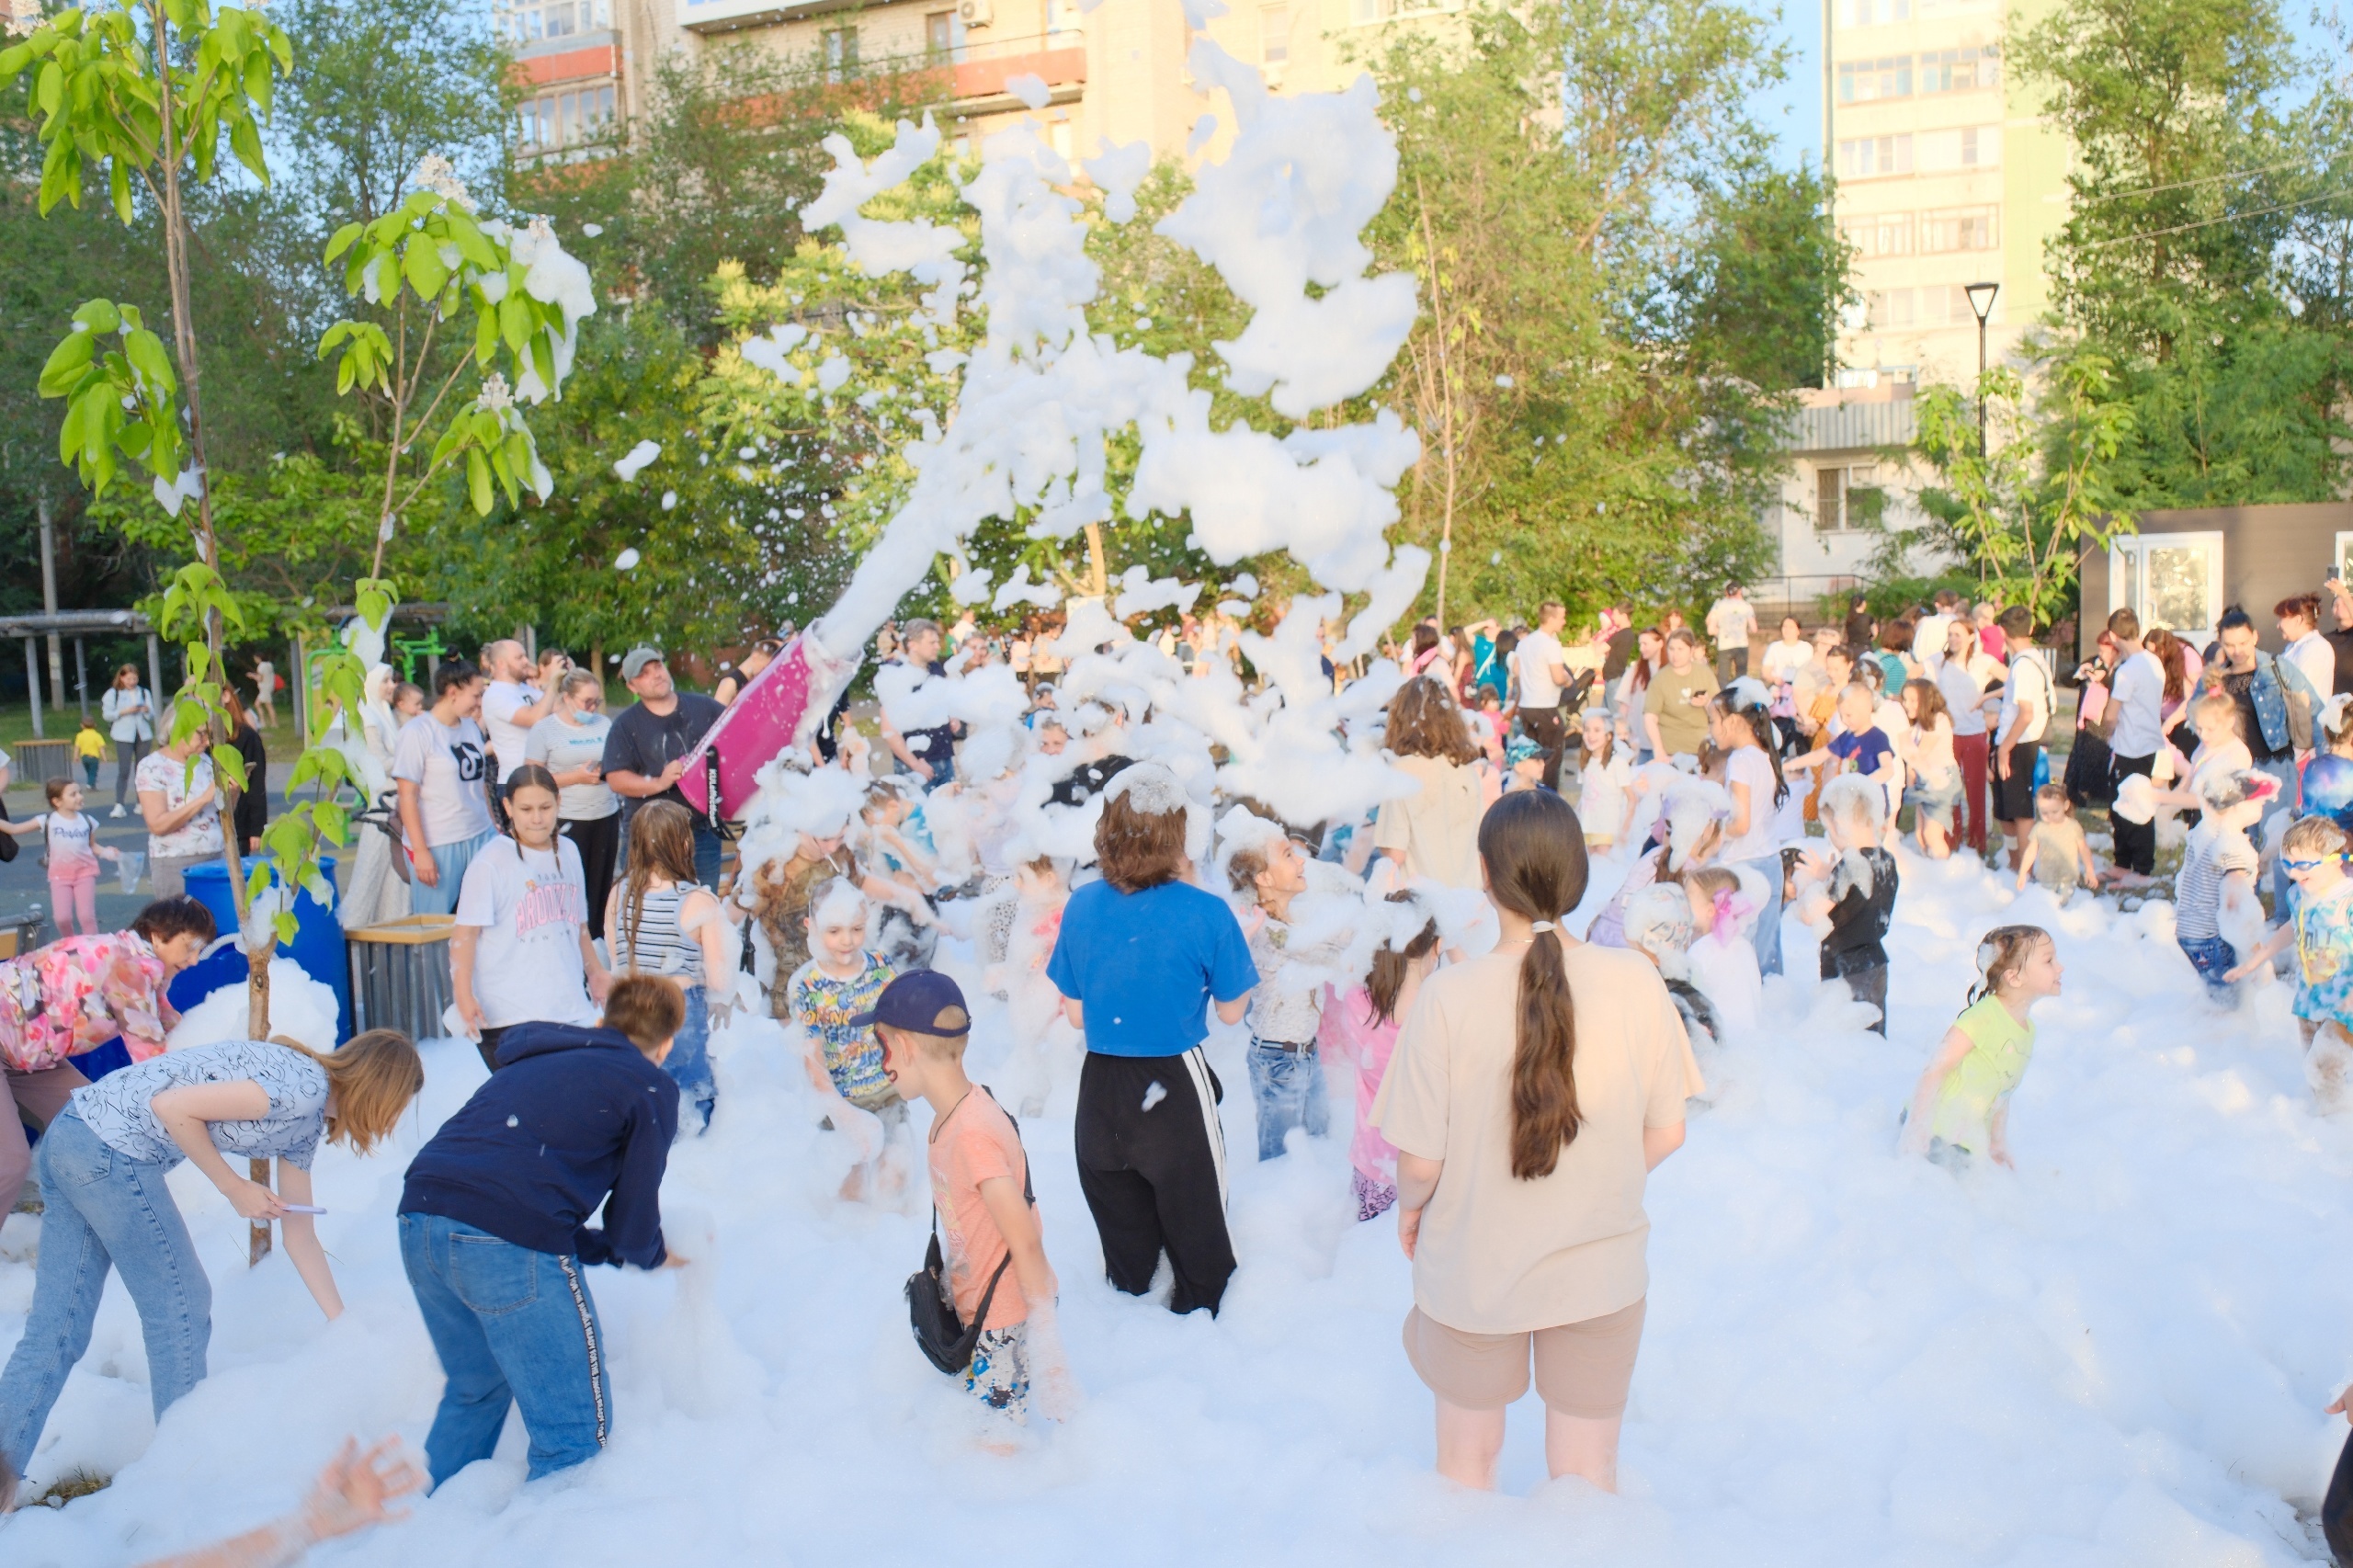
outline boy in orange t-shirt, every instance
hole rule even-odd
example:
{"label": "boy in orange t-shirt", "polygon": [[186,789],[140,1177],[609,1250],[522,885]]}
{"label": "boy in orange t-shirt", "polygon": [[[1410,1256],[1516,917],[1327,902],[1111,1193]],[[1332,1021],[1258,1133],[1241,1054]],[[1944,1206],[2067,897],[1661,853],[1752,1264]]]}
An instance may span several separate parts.
{"label": "boy in orange t-shirt", "polygon": [[971,1017],[957,983],[937,971],[913,971],[897,975],[881,992],[872,1011],[849,1020],[854,1027],[871,1027],[883,1050],[883,1071],[904,1099],[924,1098],[934,1113],[927,1142],[928,1166],[950,1290],[958,1315],[969,1326],[988,1302],[973,1357],[962,1374],[966,1391],[1017,1424],[1026,1424],[1034,1377],[1040,1394],[1040,1414],[1063,1419],[1074,1397],[1055,1324],[1056,1278],[1045,1255],[1024,1151],[1013,1121],[984,1088],[977,1091],[962,1066]]}

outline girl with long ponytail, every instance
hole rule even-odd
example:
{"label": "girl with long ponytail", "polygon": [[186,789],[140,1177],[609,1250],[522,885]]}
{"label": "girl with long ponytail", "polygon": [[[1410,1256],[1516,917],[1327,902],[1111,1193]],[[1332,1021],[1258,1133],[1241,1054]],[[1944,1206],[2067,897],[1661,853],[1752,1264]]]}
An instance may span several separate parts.
{"label": "girl with long ponytail", "polygon": [[1613,1491],[1619,1432],[1641,1333],[1648,1281],[1643,1193],[1647,1172],[1683,1142],[1685,1098],[1703,1088],[1680,1017],[1657,971],[1642,954],[1575,941],[1564,926],[1587,890],[1584,835],[1574,810],[1551,790],[1506,794],[1486,812],[1477,835],[1482,874],[1503,936],[1491,952],[1431,974],[1407,1016],[1370,1119],[1396,1150],[1400,1242],[1414,1265],[1415,1302],[1404,1333],[1408,1358],[1437,1398],[1438,1470],[1465,1486],[1493,1488],[1507,1407],[1534,1383],[1547,1408],[1547,1458],[1553,1476],[1573,1472]]}

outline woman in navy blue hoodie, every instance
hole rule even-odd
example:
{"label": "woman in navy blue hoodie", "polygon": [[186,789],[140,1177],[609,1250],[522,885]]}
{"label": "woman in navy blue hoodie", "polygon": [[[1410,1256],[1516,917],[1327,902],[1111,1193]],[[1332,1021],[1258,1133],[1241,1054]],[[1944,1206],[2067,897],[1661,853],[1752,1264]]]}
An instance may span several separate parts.
{"label": "woman in navy blue hoodie", "polygon": [[[614,983],[598,1028],[529,1022],[505,1032],[494,1074],[438,1131],[409,1166],[399,1216],[404,1263],[448,1381],[426,1448],[432,1486],[494,1451],[510,1403],[519,1405],[529,1440],[528,1479],[536,1479],[593,1458],[607,1442],[612,1413],[604,1345],[582,1265],[608,1263],[650,1269],[682,1263],[665,1250],[658,1192],[677,1124],[678,1087],[660,1065],[685,1016],[678,986],[663,977],[631,977]],[[603,1227],[587,1223],[601,1205]]]}

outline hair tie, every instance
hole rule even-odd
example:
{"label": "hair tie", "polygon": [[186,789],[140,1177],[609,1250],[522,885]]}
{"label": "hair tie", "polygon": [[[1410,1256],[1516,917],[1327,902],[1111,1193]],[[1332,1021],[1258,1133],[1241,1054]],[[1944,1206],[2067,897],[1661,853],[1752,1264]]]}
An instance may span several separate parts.
{"label": "hair tie", "polygon": [[1554,922],[1547,920],[1531,923],[1531,933],[1553,932],[1556,928]]}

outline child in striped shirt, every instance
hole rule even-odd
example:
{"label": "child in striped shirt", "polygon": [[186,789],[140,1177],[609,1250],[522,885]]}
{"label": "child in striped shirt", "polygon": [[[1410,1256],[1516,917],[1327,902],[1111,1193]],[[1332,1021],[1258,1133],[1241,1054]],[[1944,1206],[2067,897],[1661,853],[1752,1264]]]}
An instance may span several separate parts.
{"label": "child in striped shirt", "polygon": [[2250,908],[2260,922],[2256,883],[2260,858],[2246,832],[2259,819],[2265,804],[2277,795],[2277,781],[2254,770],[2238,770],[2201,779],[2198,790],[2202,814],[2200,824],[2188,835],[2182,867],[2176,882],[2176,939],[2217,1001],[2229,997],[2228,975],[2240,962],[2238,949],[2222,933],[2226,918],[2235,929]]}

